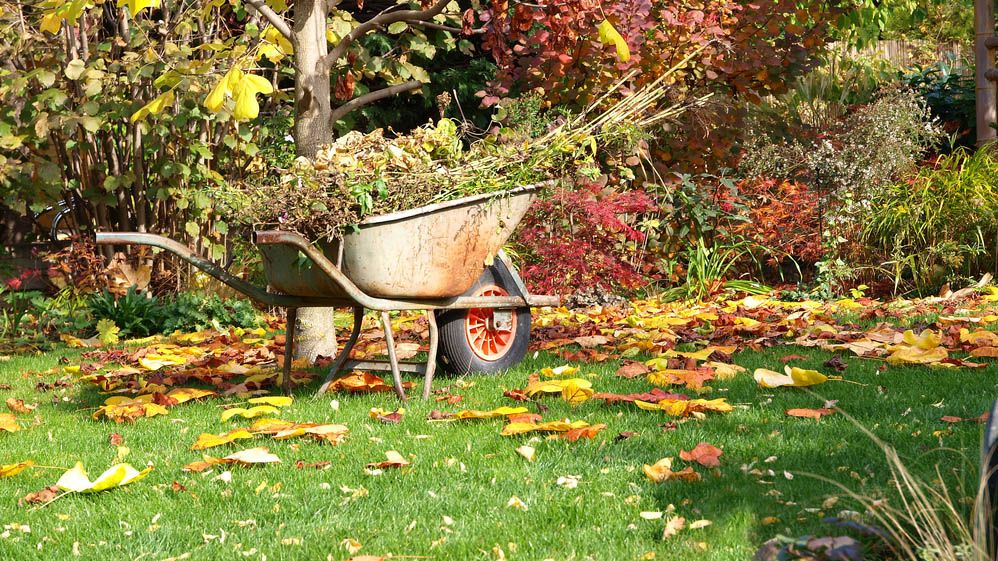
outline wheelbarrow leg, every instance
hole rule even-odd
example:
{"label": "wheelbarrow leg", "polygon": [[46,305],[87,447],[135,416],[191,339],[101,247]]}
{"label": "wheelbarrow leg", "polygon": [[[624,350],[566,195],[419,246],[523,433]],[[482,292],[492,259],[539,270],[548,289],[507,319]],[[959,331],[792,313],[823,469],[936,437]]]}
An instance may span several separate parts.
{"label": "wheelbarrow leg", "polygon": [[350,354],[358,339],[361,332],[364,314],[364,307],[356,306],[353,308],[354,320],[351,334],[343,349],[338,355],[329,371],[325,380],[319,389],[317,394],[324,394],[328,389],[328,387],[336,377],[345,363],[349,358]]}
{"label": "wheelbarrow leg", "polygon": [[428,321],[429,329],[429,347],[423,386],[422,397],[424,401],[429,399],[436,367],[438,347],[438,327],[436,323],[434,311],[428,309],[425,313]]}
{"label": "wheelbarrow leg", "polygon": [[282,382],[284,395],[290,395],[291,387],[291,371],[294,347],[294,340],[296,332],[297,322],[297,308],[291,307],[287,309],[285,353],[283,367],[283,378]]}
{"label": "wheelbarrow leg", "polygon": [[381,312],[381,317],[383,325],[389,360],[394,384],[395,392],[402,401],[406,401],[406,395],[402,383],[394,341],[391,325],[390,316],[388,312]]}

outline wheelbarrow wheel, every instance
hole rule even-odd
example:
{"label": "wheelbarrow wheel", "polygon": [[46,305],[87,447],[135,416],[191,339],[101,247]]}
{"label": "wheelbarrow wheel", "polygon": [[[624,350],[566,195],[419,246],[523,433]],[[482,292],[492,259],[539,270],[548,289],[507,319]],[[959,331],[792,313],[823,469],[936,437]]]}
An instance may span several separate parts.
{"label": "wheelbarrow wheel", "polygon": [[[522,360],[528,350],[531,318],[529,306],[510,310],[484,308],[438,311],[435,316],[439,327],[439,363],[444,370],[453,374],[478,373],[496,373],[512,367]],[[501,260],[493,264],[463,296],[495,296],[520,295],[512,277]]]}

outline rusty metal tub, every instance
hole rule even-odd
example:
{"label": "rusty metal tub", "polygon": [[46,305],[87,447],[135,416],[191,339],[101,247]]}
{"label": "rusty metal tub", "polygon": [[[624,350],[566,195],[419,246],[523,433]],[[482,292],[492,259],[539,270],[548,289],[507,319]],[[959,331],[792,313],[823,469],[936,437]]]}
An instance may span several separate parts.
{"label": "rusty metal tub", "polygon": [[[439,299],[459,296],[471,287],[508,239],[543,184],[500,192],[473,196],[405,211],[368,218],[359,224],[355,231],[345,234],[342,240],[323,245],[319,249],[355,286],[368,295],[382,298]],[[316,269],[312,260],[300,260],[297,248],[281,244],[258,244],[263,254],[267,279],[271,287],[284,294],[308,297],[343,297],[343,290],[328,275]],[[258,241],[265,237],[261,231],[254,238]]]}

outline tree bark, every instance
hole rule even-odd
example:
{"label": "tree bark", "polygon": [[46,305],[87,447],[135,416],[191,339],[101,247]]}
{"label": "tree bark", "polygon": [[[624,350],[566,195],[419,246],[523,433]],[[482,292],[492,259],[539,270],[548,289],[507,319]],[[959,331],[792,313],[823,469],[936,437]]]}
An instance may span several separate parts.
{"label": "tree bark", "polygon": [[[330,70],[324,59],[328,52],[326,36],[326,19],[327,5],[325,0],[295,0],[291,42],[294,49],[295,87],[295,120],[293,132],[298,156],[314,157],[320,147],[332,142],[333,132],[331,120]],[[334,320],[334,308],[300,308],[297,317],[298,329],[294,354],[296,358],[306,358],[313,362],[318,355],[333,357],[337,354]]]}
{"label": "tree bark", "polygon": [[326,38],[326,0],[296,0],[294,6],[294,21],[292,31],[292,43],[294,48],[295,84],[295,113],[294,135],[296,146],[296,151],[299,156],[313,157],[321,146],[332,141],[333,131],[331,122],[330,73],[329,65],[325,64],[325,58],[328,53]]}

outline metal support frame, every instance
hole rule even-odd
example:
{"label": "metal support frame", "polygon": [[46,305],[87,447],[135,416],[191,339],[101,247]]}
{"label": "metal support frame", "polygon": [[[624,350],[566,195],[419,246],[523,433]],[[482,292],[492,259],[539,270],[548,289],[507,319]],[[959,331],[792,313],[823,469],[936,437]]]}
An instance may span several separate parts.
{"label": "metal support frame", "polygon": [[[401,378],[401,372],[423,373],[424,377],[422,397],[428,399],[431,391],[439,345],[439,333],[433,310],[484,308],[519,308],[533,306],[557,306],[561,302],[557,296],[531,295],[504,252],[497,255],[509,271],[519,295],[513,296],[468,297],[462,296],[436,300],[376,298],[364,293],[332,262],[297,234],[280,231],[254,232],[253,242],[258,245],[284,245],[296,248],[342,290],[342,294],[329,297],[310,297],[273,293],[233,275],[175,240],[154,234],[135,232],[97,232],[95,240],[98,245],[145,245],[166,250],[248,297],[268,305],[287,308],[287,322],[282,387],[287,395],[291,389],[291,372],[298,307],[310,306],[327,307],[352,306],[354,315],[354,323],[350,338],[336,358],[318,393],[324,393],[338,373],[344,370],[360,369],[391,372],[396,393],[400,399],[407,400]],[[424,310],[429,326],[429,355],[425,364],[398,361],[388,311]],[[388,361],[357,361],[348,359],[360,335],[365,309],[380,312],[388,349]]]}

